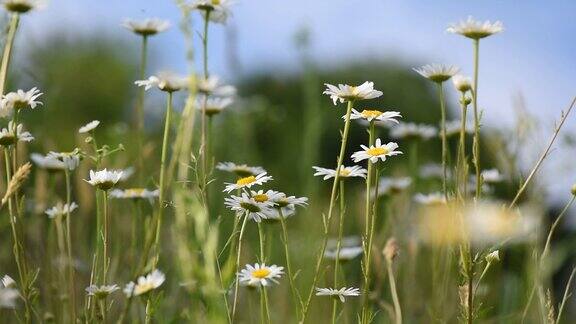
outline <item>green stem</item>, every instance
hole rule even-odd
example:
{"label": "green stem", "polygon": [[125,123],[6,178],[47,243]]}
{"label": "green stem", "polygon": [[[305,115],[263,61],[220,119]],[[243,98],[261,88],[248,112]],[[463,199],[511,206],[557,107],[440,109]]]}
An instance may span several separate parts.
{"label": "green stem", "polygon": [[154,264],[153,268],[155,268],[158,261],[159,253],[159,240],[161,229],[161,225],[163,217],[165,193],[166,189],[165,186],[166,178],[165,180],[166,168],[166,160],[168,148],[168,143],[170,127],[172,106],[172,100],[173,96],[172,92],[168,92],[167,99],[167,105],[165,119],[165,124],[164,129],[162,146],[160,170],[159,191],[159,207],[156,221],[154,225],[155,234],[154,239],[154,248],[156,254],[154,258]]}
{"label": "green stem", "polygon": [[441,114],[441,131],[442,153],[442,158],[443,180],[443,192],[447,201],[448,197],[447,180],[448,176],[447,171],[448,168],[447,163],[448,154],[447,153],[447,146],[446,123],[446,109],[444,100],[444,96],[443,83],[439,82],[438,85],[439,98],[440,102]]}
{"label": "green stem", "polygon": [[76,303],[74,274],[74,263],[72,251],[71,226],[70,208],[71,204],[71,195],[70,172],[68,169],[65,169],[66,193],[66,203],[68,207],[66,215],[66,239],[68,262],[68,271],[69,289],[69,293],[71,300],[70,305],[70,313],[72,321],[75,321],[76,317]]}
{"label": "green stem", "polygon": [[473,149],[474,161],[476,176],[476,199],[478,200],[481,195],[481,186],[482,186],[480,166],[480,122],[479,111],[477,102],[478,94],[478,89],[479,47],[479,40],[475,38],[474,43],[474,72],[473,97],[474,124],[474,138]]}
{"label": "green stem", "polygon": [[[344,181],[340,181],[340,185],[339,198],[340,204],[339,225],[336,252],[334,267],[334,275],[333,284],[335,289],[339,289],[338,281],[340,257],[341,244],[342,240],[344,223],[345,207],[345,202],[344,198],[345,192],[345,188]],[[335,299],[332,306],[332,324],[336,323],[337,311],[337,300]],[[345,282],[344,284],[341,286],[345,286]]]}
{"label": "green stem", "polygon": [[[373,163],[368,159],[367,175],[365,192],[366,190],[365,203],[365,217],[364,246],[364,270],[363,277],[364,275],[363,288],[362,323],[368,323],[369,321],[368,301],[370,268],[371,260],[371,229],[373,228],[371,218],[375,216],[371,214],[371,188],[373,180],[372,175]],[[374,145],[375,135],[375,129],[374,122],[371,122],[369,129],[369,142],[368,146],[371,147]]]}
{"label": "green stem", "polygon": [[461,126],[459,138],[459,142],[457,164],[457,169],[459,180],[457,183],[457,187],[460,192],[460,197],[462,201],[466,201],[467,191],[467,165],[465,144],[466,140],[466,132],[467,106],[465,100],[465,92],[461,92],[460,100],[461,108]]}
{"label": "green stem", "polygon": [[109,230],[108,207],[108,195],[107,191],[102,191],[103,195],[103,253],[103,265],[102,280],[102,284],[106,284],[107,280],[107,275],[109,263],[108,254],[109,247],[108,246]]}
{"label": "green stem", "polygon": [[[139,87],[138,100],[136,107],[136,125],[138,152],[138,156],[143,157],[144,134],[144,113],[145,91],[144,87]],[[140,75],[140,79],[143,80],[145,79],[146,68],[147,64],[147,51],[148,37],[143,35],[141,46]],[[144,167],[144,158],[138,158],[137,161],[138,165],[140,182],[143,183],[144,173],[143,167]]]}
{"label": "green stem", "polygon": [[11,17],[8,32],[0,66],[0,95],[4,95],[7,77],[8,69],[11,57],[14,42],[19,22],[19,13],[14,13]]}
{"label": "green stem", "polygon": [[[242,224],[238,240],[238,245],[236,263],[236,273],[238,273],[239,269],[241,255],[242,247],[242,240],[244,233],[247,221],[248,221],[248,215],[245,215]],[[235,315],[237,303],[237,300],[239,284],[238,280],[236,277],[235,284],[235,288],[233,305],[232,314],[232,322],[234,322]]]}
{"label": "green stem", "polygon": [[309,308],[316,284],[318,280],[328,239],[328,230],[334,206],[338,185],[340,178],[340,170],[343,163],[350,126],[350,116],[354,101],[348,101],[344,130],[342,134],[341,145],[337,162],[336,171],[332,187],[328,214],[324,221],[324,236],[319,255],[316,263],[313,281],[304,307],[303,306],[302,322],[304,323],[307,317],[309,310]]}
{"label": "green stem", "polygon": [[387,269],[390,287],[390,289],[393,301],[395,316],[395,323],[397,324],[401,324],[402,322],[402,315],[401,308],[397,291],[396,286],[395,278],[394,277],[392,265],[392,261],[391,260],[387,261]]}
{"label": "green stem", "polygon": [[289,280],[290,287],[294,305],[295,305],[295,316],[299,317],[300,313],[301,300],[300,300],[298,292],[294,282],[293,274],[291,264],[289,249],[288,236],[285,218],[282,213],[282,209],[278,208],[282,230],[284,250],[285,254],[286,261],[287,273]]}
{"label": "green stem", "polygon": [[[261,305],[262,315],[261,319],[262,323],[271,323],[268,303],[267,293],[265,287],[265,286],[261,286]],[[260,248],[260,261],[262,265],[265,264],[265,239],[262,226],[260,222],[257,225],[258,229]],[[264,319],[268,320],[265,322]]]}
{"label": "green stem", "polygon": [[[206,196],[206,189],[208,173],[207,170],[207,156],[208,152],[207,145],[207,136],[206,132],[207,124],[207,116],[206,112],[208,96],[209,95],[205,95],[202,106],[201,127],[201,147],[200,145],[201,152],[200,152],[202,172],[201,183],[201,188]],[[203,66],[204,78],[208,79],[209,75],[208,68],[208,44],[209,18],[211,11],[207,9],[204,24],[204,31],[202,39],[203,51]]]}

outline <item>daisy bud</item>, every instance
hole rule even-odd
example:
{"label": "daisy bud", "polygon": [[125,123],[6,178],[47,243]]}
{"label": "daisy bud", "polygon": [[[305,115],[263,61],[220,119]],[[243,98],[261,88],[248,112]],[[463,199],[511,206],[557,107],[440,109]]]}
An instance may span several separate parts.
{"label": "daisy bud", "polygon": [[500,260],[499,254],[499,250],[496,250],[486,255],[485,259],[488,263],[499,262]]}
{"label": "daisy bud", "polygon": [[395,257],[399,254],[399,247],[395,238],[393,237],[389,239],[388,240],[382,252],[388,262],[392,262]]}
{"label": "daisy bud", "polygon": [[461,92],[465,92],[470,91],[472,87],[470,78],[459,74],[452,76],[452,81],[456,89]]}
{"label": "daisy bud", "polygon": [[571,193],[572,195],[576,195],[576,184],[574,185],[573,185],[571,189]]}
{"label": "daisy bud", "polygon": [[461,105],[462,104],[466,106],[468,106],[472,101],[473,100],[469,97],[466,96],[459,99]]}

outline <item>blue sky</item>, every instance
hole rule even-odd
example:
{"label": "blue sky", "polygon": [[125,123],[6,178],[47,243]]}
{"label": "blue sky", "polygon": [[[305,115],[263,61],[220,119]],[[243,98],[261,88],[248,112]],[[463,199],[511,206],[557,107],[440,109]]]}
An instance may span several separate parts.
{"label": "blue sky", "polygon": [[[529,110],[542,116],[543,125],[551,128],[554,121],[576,93],[574,77],[576,70],[576,51],[574,14],[576,10],[576,2],[569,0],[544,1],[538,0],[484,0],[480,1],[418,0],[239,0],[234,7],[234,15],[230,22],[238,36],[238,57],[245,72],[257,70],[289,70],[297,68],[297,56],[292,41],[295,30],[304,25],[309,26],[313,34],[312,50],[316,61],[328,67],[353,58],[392,58],[411,66],[434,62],[457,64],[466,75],[472,73],[471,44],[467,39],[444,32],[447,25],[471,15],[479,19],[502,20],[506,30],[501,34],[482,41],[481,50],[480,105],[485,111],[485,123],[493,127],[506,127],[513,119],[512,107],[514,95],[523,94]],[[133,35],[118,26],[125,17],[141,18],[153,16],[168,19],[177,24],[180,15],[173,1],[146,0],[52,0],[44,10],[25,16],[22,22],[24,33],[20,40],[39,39],[46,34],[61,30],[104,33],[115,36],[127,42],[138,42]],[[153,69],[185,70],[184,45],[178,28],[174,27],[166,33],[155,37],[151,43],[160,58]],[[211,70],[232,78],[226,63],[225,27],[216,26],[211,29]],[[576,124],[570,120],[566,126],[573,129]],[[576,168],[571,167],[572,174],[576,174]],[[197,29],[201,22],[196,19]]]}

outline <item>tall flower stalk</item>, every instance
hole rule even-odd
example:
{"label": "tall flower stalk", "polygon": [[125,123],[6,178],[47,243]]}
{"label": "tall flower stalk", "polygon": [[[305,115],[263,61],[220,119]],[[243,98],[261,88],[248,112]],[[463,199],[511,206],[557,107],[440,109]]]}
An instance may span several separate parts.
{"label": "tall flower stalk", "polygon": [[289,244],[288,233],[285,218],[282,212],[282,208],[277,208],[279,215],[281,225],[282,229],[282,238],[284,249],[286,262],[287,272],[292,297],[295,309],[295,316],[299,317],[300,315],[301,299],[298,291],[295,285],[292,268],[289,249]]}
{"label": "tall flower stalk", "polygon": [[76,317],[76,307],[75,284],[75,278],[74,261],[72,251],[71,216],[70,218],[71,208],[71,194],[70,171],[67,169],[65,169],[66,195],[66,203],[68,207],[66,210],[66,237],[67,253],[68,275],[68,279],[70,302],[70,315],[72,320],[75,321]]}
{"label": "tall flower stalk", "polygon": [[11,59],[12,51],[13,46],[19,24],[20,14],[15,12],[11,14],[9,27],[5,45],[0,66],[0,95],[3,95],[5,92],[5,88],[6,84],[9,65]]}
{"label": "tall flower stalk", "polygon": [[[343,232],[345,215],[345,186],[344,181],[340,181],[339,188],[339,194],[340,208],[339,219],[338,234],[336,246],[336,251],[334,263],[334,276],[333,283],[336,290],[339,286],[339,278],[340,258],[340,254],[342,243]],[[332,307],[332,323],[336,323],[337,311],[337,306],[338,304],[336,299],[334,299]],[[342,283],[342,286],[346,286],[345,279]]]}

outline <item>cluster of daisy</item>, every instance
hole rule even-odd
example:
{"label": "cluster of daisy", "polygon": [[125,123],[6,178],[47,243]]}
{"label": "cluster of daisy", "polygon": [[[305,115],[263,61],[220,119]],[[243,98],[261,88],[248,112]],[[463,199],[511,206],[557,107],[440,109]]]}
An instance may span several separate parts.
{"label": "cluster of daisy", "polygon": [[[130,298],[138,296],[143,296],[148,294],[162,285],[166,279],[164,273],[157,269],[155,269],[146,275],[138,277],[136,281],[130,282],[124,286],[123,291],[127,298]],[[105,285],[98,285],[92,284],[85,289],[88,296],[92,296],[98,299],[106,299],[111,294],[120,289],[120,288],[117,284]]]}

